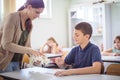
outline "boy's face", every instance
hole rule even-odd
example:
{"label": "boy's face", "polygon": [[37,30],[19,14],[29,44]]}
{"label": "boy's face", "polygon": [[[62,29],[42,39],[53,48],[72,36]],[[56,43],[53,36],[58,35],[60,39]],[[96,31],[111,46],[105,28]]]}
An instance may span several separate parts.
{"label": "boy's face", "polygon": [[88,35],[84,35],[81,30],[77,30],[75,28],[73,34],[73,38],[75,42],[75,43],[80,45],[83,44],[87,39],[88,41]]}

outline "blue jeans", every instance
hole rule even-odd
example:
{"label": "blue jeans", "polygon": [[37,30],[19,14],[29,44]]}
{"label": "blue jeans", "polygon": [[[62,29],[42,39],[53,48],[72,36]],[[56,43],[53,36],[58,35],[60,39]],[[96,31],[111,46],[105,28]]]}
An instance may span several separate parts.
{"label": "blue jeans", "polygon": [[16,71],[20,70],[19,63],[20,62],[10,62],[10,63],[5,70],[5,71],[2,72],[7,72]]}

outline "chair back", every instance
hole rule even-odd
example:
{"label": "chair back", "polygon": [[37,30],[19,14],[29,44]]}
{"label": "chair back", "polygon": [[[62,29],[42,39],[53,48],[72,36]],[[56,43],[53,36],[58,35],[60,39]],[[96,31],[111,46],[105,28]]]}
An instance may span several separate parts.
{"label": "chair back", "polygon": [[26,54],[24,54],[22,62],[27,63],[29,63],[29,56]]}
{"label": "chair back", "polygon": [[29,64],[29,56],[26,54],[24,54],[22,61],[21,69],[26,68],[27,68],[27,64]]}
{"label": "chair back", "polygon": [[107,67],[106,74],[111,75],[116,75],[120,76],[120,64],[111,64]]}
{"label": "chair back", "polygon": [[101,74],[104,74],[104,64],[102,62],[101,69]]}
{"label": "chair back", "polygon": [[1,77],[0,75],[0,80],[5,80]]}

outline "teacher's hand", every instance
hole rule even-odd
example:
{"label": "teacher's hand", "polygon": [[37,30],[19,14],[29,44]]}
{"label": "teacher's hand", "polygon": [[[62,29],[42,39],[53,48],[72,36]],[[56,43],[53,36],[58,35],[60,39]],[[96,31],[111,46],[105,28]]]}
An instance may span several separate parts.
{"label": "teacher's hand", "polygon": [[32,53],[33,55],[40,56],[44,56],[44,53],[33,50]]}

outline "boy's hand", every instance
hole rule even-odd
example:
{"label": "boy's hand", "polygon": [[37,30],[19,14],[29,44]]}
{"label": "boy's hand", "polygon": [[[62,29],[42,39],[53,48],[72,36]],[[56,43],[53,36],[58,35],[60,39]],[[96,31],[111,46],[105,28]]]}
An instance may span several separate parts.
{"label": "boy's hand", "polygon": [[64,59],[63,59],[59,57],[57,58],[55,58],[55,63],[61,68],[65,67],[64,64]]}
{"label": "boy's hand", "polygon": [[62,71],[58,71],[53,75],[58,76],[66,76],[71,75],[70,71],[68,70],[64,70]]}

